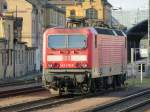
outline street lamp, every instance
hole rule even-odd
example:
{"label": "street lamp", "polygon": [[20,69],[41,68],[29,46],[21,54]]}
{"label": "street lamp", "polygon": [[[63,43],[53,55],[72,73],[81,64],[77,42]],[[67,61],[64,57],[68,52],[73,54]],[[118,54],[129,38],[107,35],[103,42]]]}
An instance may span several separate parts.
{"label": "street lamp", "polygon": [[[121,19],[122,24],[123,22],[123,16],[122,11],[122,7],[116,7],[111,9],[113,10],[111,11],[116,11],[120,11],[121,15],[120,13]],[[112,12],[111,21],[111,26],[113,26],[113,12]]]}

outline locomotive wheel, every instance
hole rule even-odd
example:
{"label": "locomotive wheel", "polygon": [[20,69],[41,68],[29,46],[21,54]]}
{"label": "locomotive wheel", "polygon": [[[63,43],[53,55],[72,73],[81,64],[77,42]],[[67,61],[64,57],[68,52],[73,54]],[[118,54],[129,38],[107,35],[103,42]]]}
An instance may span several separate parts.
{"label": "locomotive wheel", "polygon": [[88,84],[82,84],[81,87],[81,91],[84,95],[85,94],[89,93],[90,89],[89,90]]}
{"label": "locomotive wheel", "polygon": [[113,82],[112,86],[115,91],[117,84],[116,76],[113,76]]}
{"label": "locomotive wheel", "polygon": [[117,87],[121,87],[121,76],[117,76],[116,79],[117,77]]}
{"label": "locomotive wheel", "polygon": [[93,80],[92,79],[90,87],[90,91],[93,93],[97,91],[96,90],[95,81]]}
{"label": "locomotive wheel", "polygon": [[103,79],[103,88],[107,90],[108,88],[108,79],[109,78],[105,77]]}
{"label": "locomotive wheel", "polygon": [[126,80],[126,74],[124,74],[121,78],[121,82],[123,86],[126,86],[125,82]]}

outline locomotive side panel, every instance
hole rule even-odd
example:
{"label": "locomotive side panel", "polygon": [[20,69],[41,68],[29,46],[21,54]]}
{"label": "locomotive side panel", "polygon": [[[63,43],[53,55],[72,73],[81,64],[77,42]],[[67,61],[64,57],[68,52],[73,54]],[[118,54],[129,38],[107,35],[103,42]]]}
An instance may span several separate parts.
{"label": "locomotive side panel", "polygon": [[124,74],[126,70],[126,54],[125,37],[115,36],[97,35],[95,39],[95,44],[96,44],[93,51],[94,55],[93,62],[94,62],[93,67],[93,78],[106,76],[110,76],[115,75]]}
{"label": "locomotive side panel", "polygon": [[124,74],[125,59],[124,56],[125,58],[125,50],[126,52],[125,43],[125,38],[123,37],[118,37],[120,36],[113,38],[112,40],[112,44],[111,57],[112,61],[111,72],[113,74]]}

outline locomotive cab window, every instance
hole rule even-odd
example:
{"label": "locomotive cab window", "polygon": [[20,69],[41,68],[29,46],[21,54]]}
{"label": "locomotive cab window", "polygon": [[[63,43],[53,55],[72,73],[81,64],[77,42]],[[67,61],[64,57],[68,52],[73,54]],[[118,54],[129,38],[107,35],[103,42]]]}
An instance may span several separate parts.
{"label": "locomotive cab window", "polygon": [[51,48],[65,48],[66,47],[65,42],[65,36],[63,35],[50,35],[48,38],[48,47]]}
{"label": "locomotive cab window", "polygon": [[51,48],[57,48],[55,49],[60,48],[86,48],[87,46],[87,40],[86,36],[82,35],[52,35],[48,36],[48,47]]}
{"label": "locomotive cab window", "polygon": [[87,44],[86,40],[86,37],[83,35],[69,35],[68,38],[68,48],[86,48],[86,42]]}

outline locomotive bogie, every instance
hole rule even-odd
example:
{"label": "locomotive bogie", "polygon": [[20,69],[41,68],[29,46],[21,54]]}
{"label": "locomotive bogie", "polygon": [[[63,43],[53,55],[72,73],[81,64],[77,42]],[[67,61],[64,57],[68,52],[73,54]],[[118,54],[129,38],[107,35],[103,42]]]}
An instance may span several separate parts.
{"label": "locomotive bogie", "polygon": [[[90,92],[93,92],[101,90],[104,88],[104,89],[113,88],[124,86],[124,83],[126,79],[126,74],[121,74],[110,76],[102,76],[98,78],[91,78],[91,77],[90,73],[86,74],[52,74],[48,74],[44,76],[51,76],[49,77],[44,77],[44,82],[46,82],[45,87],[50,90],[51,94],[61,94],[76,93],[74,94],[79,93],[86,94]],[[49,78],[53,79],[51,80],[53,81],[48,81]]]}
{"label": "locomotive bogie", "polygon": [[[57,92],[61,90],[61,92],[62,93],[66,93],[64,94],[75,91],[77,92],[79,92],[75,90],[80,90],[83,94],[83,91],[87,91],[87,89],[84,90],[84,88],[88,87],[87,84],[88,86],[88,81],[91,76],[90,77],[90,72],[89,74],[87,70],[85,73],[85,70],[80,70],[77,72],[62,72],[65,70],[60,70],[60,72],[59,73],[55,72],[56,73],[49,72],[45,72],[43,75],[43,82],[46,84],[44,84],[46,88],[50,90],[52,94],[60,93],[60,92]],[[45,71],[47,71],[46,69]]]}

